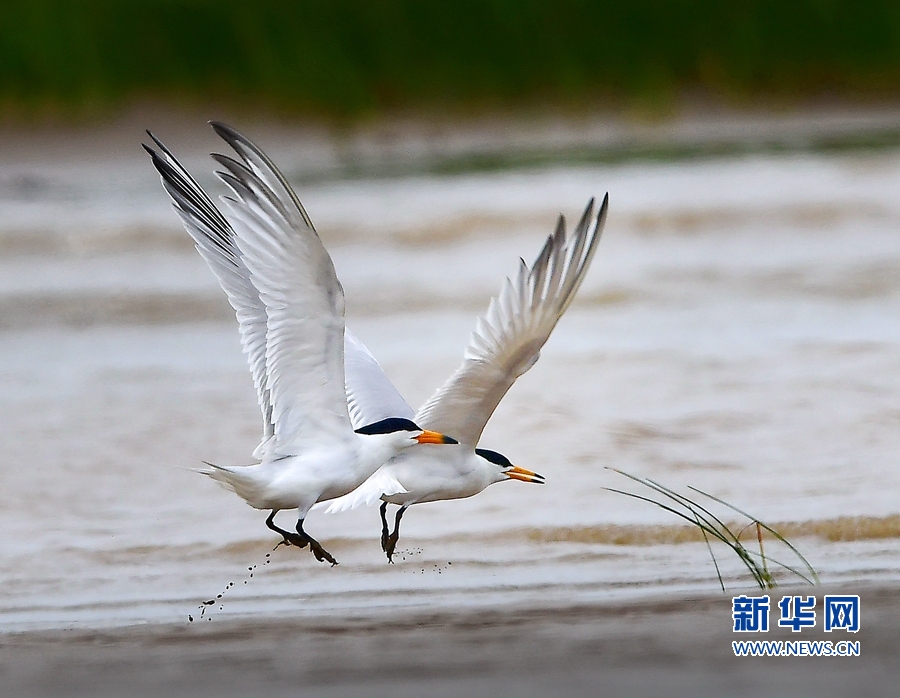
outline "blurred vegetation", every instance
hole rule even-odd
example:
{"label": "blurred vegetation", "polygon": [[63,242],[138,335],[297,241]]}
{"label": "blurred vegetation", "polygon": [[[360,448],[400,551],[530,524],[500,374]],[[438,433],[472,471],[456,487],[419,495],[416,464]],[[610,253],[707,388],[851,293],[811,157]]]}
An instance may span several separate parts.
{"label": "blurred vegetation", "polygon": [[243,106],[253,105],[292,113],[345,117],[396,110],[461,110],[543,104],[586,106],[606,100],[621,104],[666,105],[686,95],[729,101],[894,97],[900,87],[900,3],[889,0],[271,0],[255,3],[242,0],[8,0],[0,5],[0,104],[14,114],[102,109],[145,98],[178,101],[216,100]]}

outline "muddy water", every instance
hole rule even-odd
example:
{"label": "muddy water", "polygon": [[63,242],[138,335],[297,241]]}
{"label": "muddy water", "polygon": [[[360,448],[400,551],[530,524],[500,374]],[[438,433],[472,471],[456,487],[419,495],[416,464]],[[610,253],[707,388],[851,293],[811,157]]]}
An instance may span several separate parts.
{"label": "muddy water", "polygon": [[[348,322],[377,356],[411,404],[421,403],[455,367],[474,321],[520,257],[533,258],[560,211],[575,219],[589,196],[611,192],[611,214],[593,269],[535,368],[515,385],[488,426],[482,444],[547,477],[545,487],[505,482],[467,501],[417,506],[405,516],[398,563],[388,567],[378,547],[376,508],[334,516],[314,511],[306,525],[342,562],[334,570],[316,562],[308,552],[278,548],[259,513],[192,471],[204,461],[246,463],[259,435],[258,413],[230,309],[210,273],[191,248],[144,157],[135,157],[106,162],[7,161],[0,176],[0,479],[0,624],[3,628],[114,624],[248,614],[306,614],[600,599],[669,589],[714,589],[718,584],[706,548],[663,511],[606,491],[606,487],[638,489],[605,465],[652,478],[681,491],[695,485],[787,530],[826,582],[894,579],[900,569],[900,155],[805,155],[542,169],[484,174],[304,183],[298,190],[333,256],[347,295]],[[727,581],[736,588],[749,579],[723,549],[719,557]],[[284,168],[298,178],[302,163],[287,151]],[[212,166],[192,155],[190,165],[210,173]]]}

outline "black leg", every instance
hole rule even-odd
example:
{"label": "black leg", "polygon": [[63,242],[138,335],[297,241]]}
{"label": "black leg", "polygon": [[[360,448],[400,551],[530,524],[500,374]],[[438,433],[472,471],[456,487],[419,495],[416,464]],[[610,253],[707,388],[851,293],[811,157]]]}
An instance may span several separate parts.
{"label": "black leg", "polygon": [[395,528],[388,538],[385,552],[390,563],[393,563],[392,559],[399,536],[399,528],[401,519],[408,506],[404,505],[398,509],[395,520]]}
{"label": "black leg", "polygon": [[266,520],[267,527],[283,536],[283,540],[275,547],[282,545],[294,545],[303,549],[308,544],[308,540],[294,533],[285,530],[275,525],[274,518],[279,510],[273,510]]}
{"label": "black leg", "polygon": [[386,513],[388,504],[387,502],[383,502],[380,508],[382,527],[381,544],[383,552],[387,552],[388,539],[389,535],[389,531],[386,517]]}
{"label": "black leg", "polygon": [[338,564],[334,557],[329,553],[314,539],[303,530],[303,519],[299,519],[296,528],[298,533],[310,546],[310,548],[318,561],[327,561],[333,566]]}

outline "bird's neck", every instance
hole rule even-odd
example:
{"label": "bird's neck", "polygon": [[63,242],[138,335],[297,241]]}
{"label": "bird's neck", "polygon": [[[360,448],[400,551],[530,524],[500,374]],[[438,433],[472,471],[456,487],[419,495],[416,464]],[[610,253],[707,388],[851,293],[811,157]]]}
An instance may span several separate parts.
{"label": "bird's neck", "polygon": [[357,434],[358,442],[360,467],[373,472],[404,449],[399,445],[396,436],[383,434],[367,435]]}

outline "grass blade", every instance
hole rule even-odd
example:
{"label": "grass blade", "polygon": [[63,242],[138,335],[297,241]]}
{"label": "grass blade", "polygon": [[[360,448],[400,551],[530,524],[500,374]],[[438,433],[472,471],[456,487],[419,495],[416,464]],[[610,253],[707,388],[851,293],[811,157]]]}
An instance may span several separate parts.
{"label": "grass blade", "polygon": [[[777,581],[769,567],[770,563],[812,585],[819,583],[819,577],[806,558],[783,536],[769,526],[729,502],[691,486],[687,488],[705,497],[748,519],[748,523],[735,534],[730,525],[708,508],[694,500],[648,478],[641,478],[615,468],[607,468],[662,496],[663,500],[613,488],[603,488],[609,491],[649,503],[686,521],[700,530],[712,560],[720,586],[725,591],[724,580],[712,547],[711,539],[717,539],[729,547],[738,557],[761,589],[773,589]],[[763,541],[763,530],[769,533],[801,561],[806,573],[793,566],[767,556]],[[759,552],[748,550],[740,538],[749,527],[755,527]]]}

